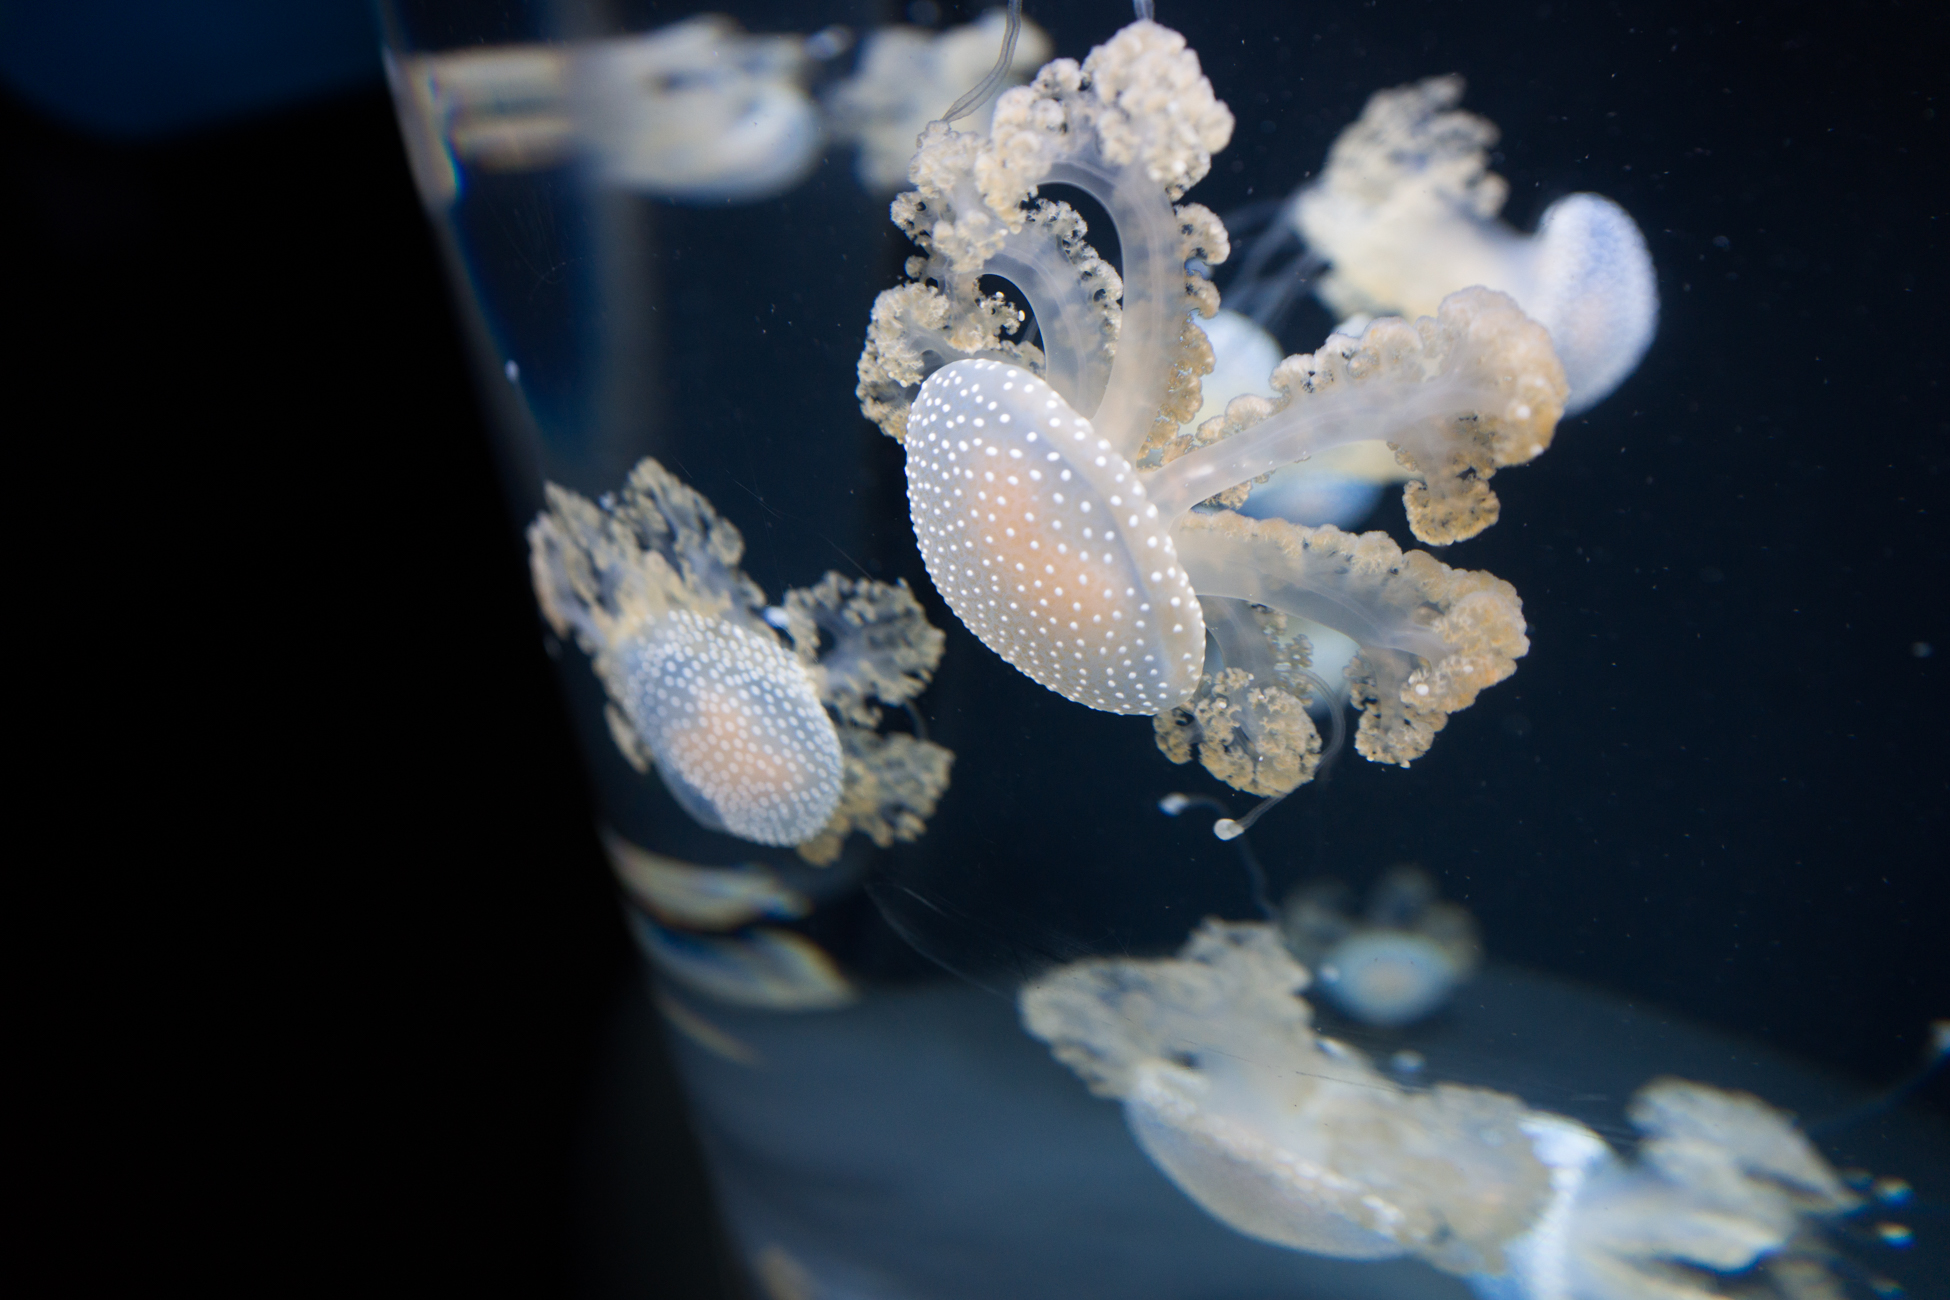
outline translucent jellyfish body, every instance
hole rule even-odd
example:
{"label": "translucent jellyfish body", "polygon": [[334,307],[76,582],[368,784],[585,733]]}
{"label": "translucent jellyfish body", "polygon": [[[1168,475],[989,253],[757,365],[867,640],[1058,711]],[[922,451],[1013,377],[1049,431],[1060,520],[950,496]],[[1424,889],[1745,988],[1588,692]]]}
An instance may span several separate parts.
{"label": "translucent jellyfish body", "polygon": [[1206,921],[1173,959],[1096,959],[1060,967],[1023,987],[1018,1001],[1024,1025],[1097,1094],[1120,1100],[1134,1138],[1157,1167],[1208,1213],[1243,1234],[1300,1250],[1356,1260],[1413,1254],[1468,1281],[1489,1300],[1693,1300],[1752,1293],[1805,1229],[1854,1206],[1833,1173],[1787,1118],[1753,1098],[1675,1080],[1656,1081],[1635,1098],[1631,1118],[1646,1136],[1633,1159],[1622,1158],[1588,1128],[1491,1090],[1448,1086],[1410,1092],[1375,1070],[1357,1051],[1313,1033],[1309,1006],[1297,995],[1309,982],[1270,925]]}
{"label": "translucent jellyfish body", "polygon": [[411,161],[424,199],[439,208],[459,195],[463,165],[493,172],[550,168],[581,157],[606,184],[675,200],[700,202],[755,201],[796,186],[817,162],[824,135],[819,111],[803,87],[810,61],[807,42],[798,36],[748,34],[723,15],[702,15],[643,34],[572,44],[486,47],[431,55],[388,66]]}
{"label": "translucent jellyfish body", "polygon": [[1389,869],[1375,885],[1361,914],[1350,913],[1344,905],[1345,889],[1331,882],[1296,889],[1283,906],[1280,927],[1289,950],[1315,976],[1315,987],[1340,1011],[1358,1021],[1386,1027],[1405,1025],[1424,1018],[1443,1006],[1481,963],[1481,946],[1476,924],[1466,909],[1439,899],[1434,880],[1419,868],[1406,866]]}
{"label": "translucent jellyfish body", "polygon": [[[1283,518],[1296,523],[1353,528],[1369,516],[1386,488],[1414,477],[1384,440],[1347,443],[1278,469],[1255,484],[1237,510],[1253,518]],[[1222,415],[1233,398],[1258,394],[1281,359],[1278,341],[1252,318],[1227,308],[1200,324],[1213,352],[1213,371],[1201,381],[1202,407],[1190,423],[1193,428]]]}
{"label": "translucent jellyfish body", "polygon": [[[889,194],[907,185],[908,165],[922,131],[949,108],[961,89],[978,83],[994,65],[1005,33],[1005,15],[997,8],[978,21],[938,33],[899,24],[875,29],[865,37],[855,74],[835,88],[826,101],[835,135],[858,141],[856,172],[863,187]],[[1024,81],[1052,51],[1048,37],[1033,22],[1023,21],[1008,72],[1008,85]],[[986,131],[988,117],[979,107],[969,129]]]}
{"label": "translucent jellyfish body", "polygon": [[817,162],[824,135],[818,111],[802,85],[809,62],[804,39],[796,36],[748,35],[722,15],[701,15],[639,37],[598,43],[586,51],[577,70],[576,109],[583,136],[600,175],[614,185],[694,201],[751,201],[781,193],[797,185]]}
{"label": "translucent jellyfish body", "polygon": [[879,733],[882,704],[902,705],[926,687],[943,645],[905,587],[829,575],[814,587],[788,592],[781,607],[767,610],[764,593],[736,567],[744,546],[737,530],[654,460],[643,460],[620,492],[593,502],[550,484],[547,509],[529,529],[532,575],[542,612],[559,635],[575,637],[607,689],[610,730],[625,757],[642,772],[654,767],[678,803],[702,824],[761,844],[796,845],[810,861],[832,861],[850,830],[862,830],[882,844],[918,836],[947,782],[950,753],[913,735]]}
{"label": "translucent jellyfish body", "polygon": [[[1507,584],[1398,550],[1385,538],[1248,518],[1232,510],[1257,477],[1342,444],[1387,438],[1417,476],[1405,498],[1417,537],[1441,545],[1494,523],[1498,505],[1486,482],[1498,467],[1526,461],[1547,447],[1563,402],[1564,382],[1547,334],[1504,296],[1480,289],[1451,296],[1430,319],[1377,322],[1359,339],[1334,336],[1318,354],[1287,358],[1269,376],[1270,397],[1244,397],[1192,430],[1212,352],[1191,314],[1211,316],[1218,294],[1186,265],[1224,260],[1227,233],[1207,209],[1173,203],[1204,174],[1233,126],[1179,35],[1139,20],[1078,64],[1061,58],[999,100],[986,138],[931,125],[910,170],[918,189],[894,200],[894,218],[923,251],[907,265],[912,282],[879,295],[859,369],[862,410],[907,447],[910,514],[931,578],[960,618],[995,651],[1038,682],[1092,708],[1155,716],[1210,700],[1205,720],[1175,733],[1185,752],[1247,735],[1249,789],[1306,779],[1319,741],[1302,706],[1306,646],[1275,621],[1210,617],[1223,601],[1319,621],[1362,646],[1354,698],[1364,711],[1356,748],[1377,761],[1409,763],[1450,714],[1510,672],[1526,648],[1520,604]],[[1076,211],[1037,192],[1053,182],[1085,189],[1110,212],[1123,258],[1122,274],[1099,258]],[[1003,296],[980,291],[984,274],[1010,281],[1034,311],[1038,345],[1013,337],[1026,317]],[[1239,697],[1250,713],[1209,743],[1205,735]],[[1229,668],[1253,675],[1243,689],[1218,681]],[[1265,678],[1251,665],[1274,662],[1291,668]]]}
{"label": "translucent jellyfish body", "polygon": [[1635,369],[1657,330],[1657,282],[1644,238],[1628,213],[1611,199],[1588,193],[1569,194],[1546,209],[1535,235],[1524,235],[1498,218],[1509,187],[1488,169],[1487,151],[1497,138],[1493,124],[1455,108],[1465,88],[1461,77],[1445,75],[1373,95],[1360,119],[1339,136],[1320,175],[1294,197],[1286,216],[1314,256],[1330,264],[1314,286],[1319,297],[1344,317],[1424,314],[1456,289],[1479,284],[1507,292],[1551,333],[1571,391],[1565,409],[1577,412],[1598,403]]}

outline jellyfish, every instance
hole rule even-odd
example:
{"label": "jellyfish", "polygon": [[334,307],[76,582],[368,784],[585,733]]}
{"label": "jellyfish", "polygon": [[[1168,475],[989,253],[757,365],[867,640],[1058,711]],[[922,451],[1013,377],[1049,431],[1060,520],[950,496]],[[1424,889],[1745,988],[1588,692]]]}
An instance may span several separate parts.
{"label": "jellyfish", "polygon": [[[1210,770],[1251,774],[1250,790],[1309,778],[1319,742],[1302,702],[1308,647],[1280,618],[1310,619],[1344,633],[1361,648],[1348,679],[1358,709],[1357,750],[1375,762],[1409,764],[1453,714],[1510,673],[1528,646],[1516,591],[1492,575],[1448,568],[1423,551],[1404,553],[1385,536],[1250,518],[1233,509],[1258,476],[1349,442],[1387,438],[1417,476],[1404,495],[1415,536],[1437,546],[1471,537],[1498,517],[1489,477],[1544,451],[1563,405],[1564,379],[1547,333],[1503,294],[1475,287],[1445,298],[1431,318],[1375,321],[1360,338],[1334,335],[1318,353],[1286,358],[1269,376],[1272,397],[1245,396],[1191,431],[1212,351],[1191,315],[1216,311],[1218,291],[1186,264],[1222,262],[1228,250],[1223,224],[1198,204],[1174,205],[1229,139],[1232,121],[1179,34],[1140,19],[1078,63],[1060,58],[1000,98],[986,138],[931,124],[909,169],[917,188],[894,199],[893,219],[923,250],[906,265],[910,282],[879,295],[858,369],[862,411],[906,447],[910,513],[929,576],[955,613],[989,647],[1040,684],[1098,710],[1150,716],[1189,710],[1189,722],[1159,732],[1169,755],[1198,752]],[[1123,253],[1121,275],[1092,250],[1078,212],[1037,192],[1047,182],[1082,188],[1108,209]],[[1002,294],[981,292],[983,275],[1009,280],[1031,305],[1040,343],[1015,336],[1027,317]]]}
{"label": "jellyfish", "polygon": [[543,170],[582,157],[602,184],[684,202],[753,202],[795,188],[817,163],[825,136],[819,112],[803,85],[817,46],[796,35],[749,35],[723,15],[700,15],[647,33],[560,45],[516,44],[446,52],[388,64],[410,159],[424,200],[436,210],[454,201],[461,189],[460,164],[490,172]]}
{"label": "jellyfish", "polygon": [[1474,919],[1464,907],[1439,899],[1433,878],[1415,866],[1398,866],[1385,873],[1370,892],[1363,915],[1349,916],[1342,903],[1344,891],[1336,882],[1325,882],[1296,889],[1282,909],[1281,930],[1289,951],[1314,974],[1320,993],[1346,1016],[1372,1025],[1395,1027],[1418,1021],[1438,1010],[1475,971],[1481,960],[1481,945]]}
{"label": "jellyfish", "polygon": [[[865,38],[856,73],[836,87],[826,100],[834,135],[858,141],[857,175],[864,188],[890,194],[906,185],[908,163],[920,134],[948,108],[958,88],[975,84],[991,69],[1007,23],[1003,11],[992,10],[976,23],[954,27],[938,34],[904,24],[877,28]],[[1048,36],[1032,22],[1023,21],[1007,73],[1009,85],[1023,81],[1052,52]],[[977,129],[986,131],[986,117],[977,119]]]}
{"label": "jellyfish", "polygon": [[1301,237],[1310,253],[1307,268],[1324,261],[1328,267],[1314,282],[1315,293],[1331,309],[1356,324],[1385,313],[1424,315],[1455,289],[1478,284],[1505,291],[1550,332],[1569,385],[1566,412],[1578,413],[1600,402],[1635,369],[1657,331],[1657,284],[1645,240],[1627,211],[1607,197],[1576,192],[1549,205],[1534,236],[1520,233],[1499,218],[1509,186],[1488,168],[1487,152],[1498,136],[1493,123],[1455,108],[1465,89],[1461,76],[1438,76],[1373,95],[1359,120],[1336,139],[1321,175],[1297,192],[1269,241]]}
{"label": "jellyfish", "polygon": [[641,773],[655,769],[676,801],[702,825],[761,844],[796,847],[809,862],[830,864],[850,831],[860,830],[881,846],[918,837],[946,786],[952,754],[917,735],[881,732],[884,705],[903,706],[928,684],[944,644],[905,586],[829,574],[813,587],[790,591],[776,608],[738,567],[744,541],[701,495],[647,457],[634,468],[621,491],[593,502],[554,484],[547,485],[547,507],[529,528],[531,570],[538,601],[549,626],[587,652],[609,698],[605,717],[622,756]]}
{"label": "jellyfish", "polygon": [[1272,925],[1206,920],[1173,959],[1091,959],[1060,967],[1023,986],[1018,1001],[1023,1026],[1098,1095],[1119,1100],[1134,1140],[1158,1169],[1206,1212],[1242,1234],[1300,1251],[1358,1260],[1413,1255],[1466,1280],[1487,1300],[1695,1300],[1745,1293],[1777,1268],[1810,1269],[1809,1257],[1789,1252],[1796,1237],[1854,1208],[1855,1200],[1788,1117],[1750,1096],[1668,1078],[1639,1091],[1628,1113],[1643,1137],[1632,1157],[1621,1156],[1587,1127],[1492,1090],[1448,1085],[1410,1091],[1378,1071],[1356,1049],[1316,1034],[1302,992],[1309,982]]}
{"label": "jellyfish", "polygon": [[817,164],[824,137],[820,116],[803,83],[810,60],[806,40],[794,35],[747,35],[727,16],[700,15],[640,36],[592,43],[578,57],[575,94],[579,130],[600,178],[613,185],[680,201],[750,203],[794,188]]}

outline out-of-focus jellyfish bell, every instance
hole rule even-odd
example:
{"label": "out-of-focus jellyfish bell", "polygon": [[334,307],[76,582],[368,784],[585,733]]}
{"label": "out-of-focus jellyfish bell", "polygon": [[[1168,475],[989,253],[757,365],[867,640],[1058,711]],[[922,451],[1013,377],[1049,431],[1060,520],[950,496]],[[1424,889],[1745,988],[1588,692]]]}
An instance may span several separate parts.
{"label": "out-of-focus jellyfish bell", "polygon": [[702,497],[647,457],[633,470],[622,491],[593,503],[551,483],[547,509],[529,529],[532,577],[543,613],[558,635],[572,635],[589,656],[609,695],[608,722],[621,752],[641,772],[654,767],[678,803],[700,823],[764,845],[795,845],[808,861],[831,863],[849,831],[861,830],[883,845],[918,836],[947,782],[949,751],[912,735],[879,733],[882,704],[902,705],[926,686],[943,646],[905,586],[828,576],[813,587],[788,592],[781,608],[767,609],[764,594],[738,567],[743,538]]}
{"label": "out-of-focus jellyfish bell", "polygon": [[1403,866],[1390,869],[1374,887],[1362,916],[1351,915],[1343,908],[1344,889],[1330,882],[1303,887],[1288,898],[1280,923],[1289,950],[1314,973],[1316,988],[1341,1012],[1364,1023],[1391,1028],[1423,1019],[1443,1006],[1480,965],[1481,947],[1475,922],[1464,907],[1439,900],[1433,879],[1417,867]]}
{"label": "out-of-focus jellyfish bell", "polygon": [[1724,1296],[1838,1297],[1845,1293],[1820,1252],[1804,1249],[1810,1226],[1848,1214],[1860,1203],[1788,1116],[1755,1097],[1672,1078],[1656,1079],[1635,1094],[1627,1114],[1642,1136],[1633,1159],[1622,1158],[1588,1128],[1559,1116],[1532,1111],[1522,1126],[1536,1155],[1551,1171],[1551,1203],[1529,1231],[1506,1245],[1508,1269],[1467,1279],[1482,1300],[1714,1300]]}
{"label": "out-of-focus jellyfish bell", "polygon": [[1341,316],[1362,318],[1397,312],[1410,316],[1427,313],[1449,293],[1472,284],[1505,291],[1550,331],[1570,386],[1567,414],[1587,409],[1612,391],[1637,365],[1657,330],[1658,298],[1651,258],[1637,225],[1617,202],[1588,192],[1568,195],[1548,207],[1535,234],[1525,236],[1498,218],[1509,187],[1487,168],[1487,149],[1497,139],[1494,125],[1455,108],[1465,88],[1461,77],[1444,75],[1373,95],[1360,118],[1336,140],[1322,174],[1295,195],[1287,216],[1313,254],[1331,265],[1315,282],[1315,293]]}
{"label": "out-of-focus jellyfish bell", "polygon": [[463,167],[498,172],[550,169],[580,156],[601,183],[685,202],[749,202],[774,196],[800,183],[817,162],[824,136],[819,112],[804,87],[812,46],[798,35],[750,35],[722,15],[701,15],[648,33],[563,45],[511,45],[444,52],[388,65],[415,179],[428,206],[441,207],[458,197]]}
{"label": "out-of-focus jellyfish bell", "polygon": [[[922,28],[899,25],[877,28],[865,38],[854,75],[837,86],[826,99],[835,135],[858,141],[857,176],[867,189],[891,194],[908,184],[908,165],[915,152],[917,138],[930,122],[940,117],[961,90],[980,81],[995,64],[1006,26],[1005,13],[997,8],[977,22],[934,33]],[[1051,53],[1050,39],[1038,26],[1023,21],[1008,69],[996,91],[1025,80]],[[983,106],[969,125],[978,132],[986,132],[992,105]]]}
{"label": "out-of-focus jellyfish bell", "polygon": [[1317,1254],[1364,1260],[1411,1254],[1468,1281],[1486,1300],[1704,1300],[1755,1293],[1778,1265],[1796,1269],[1797,1297],[1840,1294],[1821,1257],[1792,1249],[1812,1228],[1857,1204],[1816,1151],[1783,1115],[1752,1097],[1676,1080],[1659,1080],[1637,1093],[1629,1114],[1645,1138],[1629,1159],[1580,1124],[1486,1089],[1442,1085],[1409,1091],[1374,1069],[1358,1051],[1315,1035],[1301,991],[1309,982],[1270,925],[1205,921],[1173,959],[1091,959],[1058,968],[1025,985],[1018,1000],[1024,1026],[1099,1095],[1120,1099],[1133,1137],[1159,1170],[1206,1211],[1243,1235]]}
{"label": "out-of-focus jellyfish bell", "polygon": [[802,85],[808,61],[805,41],[797,36],[748,35],[722,15],[703,15],[636,37],[597,42],[583,48],[577,59],[573,97],[582,137],[600,177],[617,186],[687,201],[751,201],[782,193],[799,183],[816,163],[824,136],[818,111]]}

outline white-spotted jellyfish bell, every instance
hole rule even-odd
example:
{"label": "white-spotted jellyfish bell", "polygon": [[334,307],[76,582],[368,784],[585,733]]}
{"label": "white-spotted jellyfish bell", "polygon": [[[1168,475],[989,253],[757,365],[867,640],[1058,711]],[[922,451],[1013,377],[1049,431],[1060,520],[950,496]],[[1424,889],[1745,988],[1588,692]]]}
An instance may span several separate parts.
{"label": "white-spotted jellyfish bell", "polygon": [[906,733],[881,733],[882,705],[902,706],[926,687],[944,644],[905,586],[828,575],[813,587],[789,591],[778,608],[738,566],[744,541],[705,498],[648,457],[634,468],[622,489],[595,502],[550,483],[546,509],[529,528],[532,579],[542,613],[558,636],[574,636],[606,689],[610,732],[624,757],[642,773],[654,768],[675,800],[700,824],[763,845],[796,846],[802,858],[823,865],[836,859],[845,836],[858,829],[882,846],[920,836],[947,782],[952,755],[940,745]]}
{"label": "white-spotted jellyfish bell", "polygon": [[1482,953],[1478,927],[1465,907],[1440,899],[1433,877],[1416,866],[1404,865],[1389,869],[1369,892],[1365,907],[1357,913],[1346,907],[1346,890],[1336,882],[1320,882],[1295,889],[1281,909],[1280,927],[1289,950],[1314,974],[1314,988],[1341,1013],[1366,1024],[1389,1028],[1413,1023],[1437,1012],[1478,969]]}

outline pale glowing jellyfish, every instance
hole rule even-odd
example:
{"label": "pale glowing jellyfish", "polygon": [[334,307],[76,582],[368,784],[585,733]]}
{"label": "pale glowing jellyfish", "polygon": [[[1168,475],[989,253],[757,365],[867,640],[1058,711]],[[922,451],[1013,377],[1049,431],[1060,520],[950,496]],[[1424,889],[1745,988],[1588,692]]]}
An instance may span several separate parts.
{"label": "pale glowing jellyfish", "polygon": [[1314,284],[1317,295],[1340,316],[1361,319],[1387,313],[1421,316],[1455,290],[1479,284],[1507,292],[1551,333],[1570,388],[1566,411],[1581,412],[1603,399],[1636,368],[1657,330],[1657,283],[1645,240],[1629,214],[1613,200],[1585,192],[1565,196],[1546,209],[1535,235],[1524,235],[1499,219],[1509,186],[1488,169],[1487,151],[1498,135],[1494,124],[1456,109],[1465,85],[1459,76],[1444,76],[1376,93],[1359,119],[1335,141],[1321,175],[1296,194],[1285,217],[1314,256],[1330,265]]}
{"label": "pale glowing jellyfish", "polygon": [[[922,28],[898,25],[874,29],[864,40],[855,74],[835,88],[826,100],[834,135],[858,141],[857,176],[867,189],[891,194],[908,184],[908,165],[922,131],[949,108],[960,89],[977,83],[991,70],[1004,37],[1006,18],[1002,10],[992,10],[977,22],[934,33]],[[1052,53],[1049,38],[1033,22],[1023,21],[1004,85],[1021,83]],[[989,117],[978,114],[970,126],[985,133]]]}
{"label": "pale glowing jellyfish", "polygon": [[[1410,1091],[1378,1072],[1354,1049],[1315,1034],[1301,991],[1309,981],[1272,926],[1207,920],[1174,959],[1093,959],[1061,967],[1025,985],[1018,1001],[1024,1025],[1097,1094],[1121,1100],[1131,1133],[1154,1164],[1205,1211],[1245,1235],[1308,1252],[1356,1260],[1413,1254],[1468,1281],[1489,1300],[1698,1300],[1745,1293],[1781,1264],[1796,1236],[1856,1203],[1788,1118],[1750,1097],[1674,1080],[1655,1082],[1637,1095],[1630,1115],[1647,1138],[1628,1160],[1583,1126],[1488,1089],[1447,1086]],[[1810,1260],[1793,1258],[1805,1279]]]}
{"label": "pale glowing jellyfish", "polygon": [[943,646],[905,586],[828,576],[813,587],[788,592],[780,608],[767,609],[764,593],[737,568],[743,539],[701,496],[648,457],[633,470],[622,491],[593,502],[551,483],[547,509],[529,528],[532,575],[541,610],[558,635],[575,636],[606,688],[610,729],[621,752],[641,772],[654,766],[675,800],[701,824],[759,843],[796,846],[810,862],[831,862],[848,832],[860,829],[882,845],[919,836],[946,784],[951,755],[939,745],[902,733],[880,734],[881,704],[901,706],[926,687]]}
{"label": "pale glowing jellyfish", "polygon": [[[931,125],[911,168],[918,190],[896,197],[893,217],[924,251],[907,264],[914,281],[879,295],[859,369],[862,410],[906,446],[911,516],[930,575],[952,609],[988,646],[1039,683],[1094,709],[1154,716],[1209,698],[1212,718],[1248,711],[1226,734],[1246,736],[1250,790],[1309,777],[1319,741],[1302,705],[1306,647],[1280,619],[1308,618],[1344,632],[1362,648],[1350,680],[1362,715],[1355,746],[1374,761],[1408,764],[1452,714],[1509,673],[1527,648],[1520,603],[1508,583],[1399,550],[1387,537],[1247,518],[1231,509],[1259,475],[1349,442],[1388,438],[1418,475],[1405,497],[1418,538],[1440,545],[1475,535],[1498,516],[1488,477],[1545,450],[1561,409],[1565,384],[1547,334],[1503,295],[1477,288],[1446,299],[1432,319],[1376,321],[1359,340],[1335,335],[1318,354],[1286,358],[1269,377],[1273,398],[1241,397],[1197,430],[1180,427],[1195,415],[1212,352],[1188,313],[1215,311],[1218,293],[1186,264],[1224,260],[1227,234],[1209,210],[1172,202],[1204,175],[1233,125],[1180,35],[1139,20],[1078,63],[1059,59],[999,100],[986,138]],[[1083,188],[1106,207],[1119,235],[1122,275],[1098,257],[1075,210],[1036,194],[1048,182]],[[1005,337],[1025,319],[1001,294],[983,295],[980,276],[1008,279],[1033,308],[1041,346]],[[1220,684],[1218,675],[1237,667],[1253,680]]]}
{"label": "pale glowing jellyfish", "polygon": [[616,186],[680,200],[741,202],[767,198],[795,187],[816,165],[824,138],[819,112],[802,85],[809,61],[805,40],[795,35],[749,35],[723,15],[701,15],[640,36],[594,43],[581,50],[576,71],[575,108],[583,141],[601,178]]}
{"label": "pale glowing jellyfish", "polygon": [[560,45],[512,45],[445,52],[388,64],[409,156],[421,193],[429,206],[443,207],[460,193],[462,166],[493,172],[540,170],[583,159],[601,183],[660,197],[689,202],[750,202],[794,188],[817,163],[824,136],[819,111],[803,87],[816,47],[797,35],[749,35],[723,15],[701,15],[647,33]]}
{"label": "pale glowing jellyfish", "polygon": [[1315,975],[1315,986],[1336,1008],[1357,1021],[1388,1027],[1410,1024],[1438,1010],[1475,971],[1481,960],[1481,943],[1474,920],[1462,906],[1440,900],[1432,877],[1414,866],[1400,866],[1386,872],[1371,891],[1362,914],[1350,914],[1343,905],[1344,888],[1330,882],[1303,887],[1290,896],[1282,908],[1280,927],[1290,952]]}

